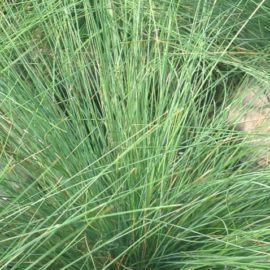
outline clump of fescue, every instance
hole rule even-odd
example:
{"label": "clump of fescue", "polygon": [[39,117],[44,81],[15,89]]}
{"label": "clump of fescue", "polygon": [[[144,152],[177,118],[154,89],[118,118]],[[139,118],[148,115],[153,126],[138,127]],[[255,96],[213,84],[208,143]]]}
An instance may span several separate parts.
{"label": "clump of fescue", "polygon": [[270,38],[268,24],[270,9],[268,1],[161,1],[119,1],[58,0],[39,1],[1,1],[0,34],[0,167],[0,269],[95,269],[122,269],[137,270],[148,269],[268,269],[270,254],[269,184],[270,176],[267,167],[254,170],[250,164],[255,157],[241,163],[242,158],[250,155],[252,149],[248,134],[233,129],[228,118],[234,93],[247,78],[255,77],[261,84],[269,82],[269,67]]}

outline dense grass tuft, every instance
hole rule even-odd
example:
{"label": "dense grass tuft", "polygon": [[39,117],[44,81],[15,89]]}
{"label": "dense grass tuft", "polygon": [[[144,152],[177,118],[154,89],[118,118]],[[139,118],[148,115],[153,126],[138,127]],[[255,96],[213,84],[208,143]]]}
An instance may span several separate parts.
{"label": "dense grass tuft", "polygon": [[250,82],[270,86],[270,5],[268,0],[198,0],[194,1],[152,0],[35,0],[15,1],[3,0],[0,4],[0,226],[0,269],[7,270],[84,269],[169,270],[222,269],[269,269],[270,261],[270,175],[268,167],[257,167],[256,160],[266,146],[252,144],[252,134],[236,131],[227,116],[237,101],[235,94],[248,89]]}

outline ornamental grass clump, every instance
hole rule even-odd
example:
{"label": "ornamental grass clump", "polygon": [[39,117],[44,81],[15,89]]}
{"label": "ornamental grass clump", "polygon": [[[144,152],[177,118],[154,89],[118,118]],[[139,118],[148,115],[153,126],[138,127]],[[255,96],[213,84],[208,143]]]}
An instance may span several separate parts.
{"label": "ornamental grass clump", "polygon": [[[270,86],[270,30],[269,25],[270,5],[268,0],[176,1],[168,0],[39,0],[12,1],[4,0],[0,4],[0,230],[0,270],[87,269],[137,270],[254,269],[269,269],[270,261],[270,173],[268,164],[261,166],[258,161],[267,144],[254,144],[254,134],[236,128],[241,115],[253,106],[242,107],[238,92],[244,94],[251,82]],[[267,132],[258,131],[258,136],[268,137]],[[232,118],[230,112],[239,107]]]}

